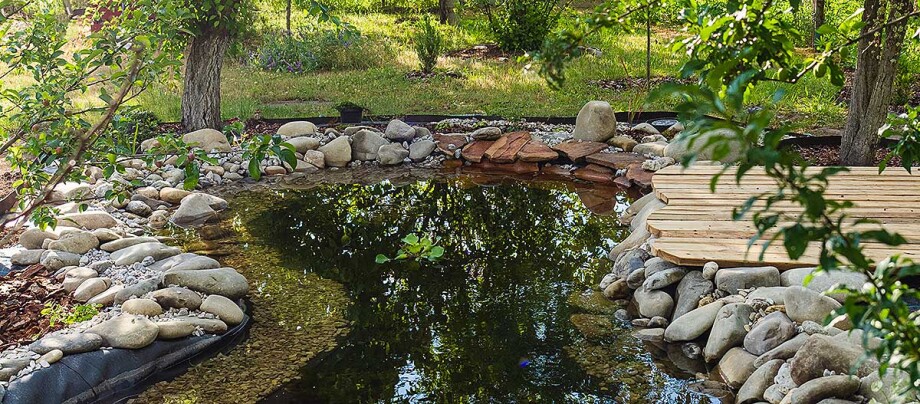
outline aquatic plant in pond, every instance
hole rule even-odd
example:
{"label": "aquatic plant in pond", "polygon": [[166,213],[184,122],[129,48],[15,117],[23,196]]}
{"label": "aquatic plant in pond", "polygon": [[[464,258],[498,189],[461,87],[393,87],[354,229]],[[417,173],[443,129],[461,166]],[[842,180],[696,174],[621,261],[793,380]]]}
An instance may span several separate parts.
{"label": "aquatic plant in pond", "polygon": [[[601,298],[604,305],[578,305],[600,268],[610,264],[601,260],[609,246],[627,233],[611,219],[591,215],[573,192],[557,186],[538,188],[515,182],[487,188],[462,181],[429,181],[400,186],[388,183],[370,186],[346,185],[323,186],[308,190],[256,193],[241,197],[237,204],[248,207],[238,222],[252,237],[251,242],[278,251],[284,266],[344,283],[352,302],[346,314],[352,325],[347,338],[338,349],[308,366],[297,380],[266,401],[367,402],[398,400],[603,401],[661,397],[666,392],[656,390],[669,379],[655,369],[641,345],[611,319],[615,306]],[[414,259],[375,265],[376,254],[393,249],[409,233],[427,234],[447,251],[439,262],[427,262],[423,271]],[[609,324],[602,333],[590,333],[593,323]],[[286,294],[311,293],[307,290],[285,290]]]}

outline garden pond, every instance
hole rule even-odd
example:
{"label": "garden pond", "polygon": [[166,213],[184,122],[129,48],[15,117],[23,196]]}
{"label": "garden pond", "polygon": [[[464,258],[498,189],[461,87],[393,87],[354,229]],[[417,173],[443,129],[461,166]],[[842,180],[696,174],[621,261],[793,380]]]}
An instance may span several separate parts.
{"label": "garden pond", "polygon": [[[174,381],[188,392],[174,398],[214,394],[216,386],[203,387],[195,378],[219,375],[229,382],[226,368],[251,375],[238,381],[255,387],[264,403],[393,402],[710,402],[710,398],[687,389],[697,365],[675,366],[667,351],[650,348],[631,335],[631,327],[613,318],[618,306],[591,289],[612,265],[605,256],[612,246],[630,233],[628,227],[619,224],[616,216],[628,206],[629,198],[615,190],[562,182],[536,182],[494,177],[438,176],[419,179],[411,176],[368,184],[311,184],[298,189],[275,187],[242,191],[231,198],[231,212],[220,229],[207,229],[188,248],[227,256],[254,284],[254,327],[243,347],[198,366]],[[377,254],[394,255],[407,234],[427,235],[446,250],[443,258],[435,262],[409,260],[375,263]]]}

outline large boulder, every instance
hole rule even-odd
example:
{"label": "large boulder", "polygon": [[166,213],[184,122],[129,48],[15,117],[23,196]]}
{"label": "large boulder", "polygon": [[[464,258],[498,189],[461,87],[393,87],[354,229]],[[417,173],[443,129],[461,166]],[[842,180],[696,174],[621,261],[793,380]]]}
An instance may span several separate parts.
{"label": "large boulder", "polygon": [[676,304],[672,319],[673,320],[697,308],[700,300],[702,296],[712,293],[715,287],[712,282],[704,278],[702,272],[698,271],[691,271],[685,276],[681,280],[677,287],[676,294]]}
{"label": "large boulder", "polygon": [[[868,277],[862,273],[844,270],[838,270],[815,272],[815,268],[798,268],[785,271],[781,275],[781,282],[782,286],[803,286],[818,293],[822,293],[835,289],[839,286],[845,286],[856,289],[861,289],[866,282],[868,282]],[[845,298],[845,294],[831,294],[830,296],[842,303]],[[812,278],[808,285],[804,285],[804,279],[812,274]]]}
{"label": "large boulder", "polygon": [[294,138],[305,136],[313,135],[317,133],[317,129],[316,125],[308,121],[294,121],[286,123],[279,127],[276,133],[279,135]]}
{"label": "large boulder", "polygon": [[79,227],[88,230],[94,230],[102,228],[111,228],[117,226],[118,222],[109,213],[101,211],[86,211],[88,212],[66,214],[59,217],[58,220],[59,225]]}
{"label": "large boulder", "polygon": [[152,343],[156,339],[158,331],[157,325],[145,317],[128,314],[122,314],[114,318],[103,322],[90,328],[86,332],[96,334],[102,337],[104,346],[127,349],[137,349],[145,347]]}
{"label": "large boulder", "polygon": [[397,165],[402,164],[409,155],[409,151],[407,150],[401,145],[397,143],[392,143],[381,146],[378,150],[377,155],[377,161],[382,165]]}
{"label": "large boulder", "polygon": [[303,137],[297,137],[287,140],[287,143],[294,147],[295,151],[302,154],[308,151],[312,150],[316,150],[320,145],[320,140],[312,137],[305,136]]}
{"label": "large boulder", "polygon": [[719,311],[725,304],[721,301],[716,301],[696,309],[682,316],[677,318],[666,328],[665,335],[665,340],[670,342],[685,341],[691,341],[703,335],[712,328],[717,315]]}
{"label": "large boulder", "polygon": [[393,119],[389,122],[385,131],[384,137],[389,140],[397,142],[407,142],[413,140],[416,135],[416,129],[402,121]]}
{"label": "large boulder", "polygon": [[804,404],[817,404],[823,400],[834,398],[849,399],[859,390],[860,384],[860,380],[854,377],[845,375],[832,375],[811,380],[794,389],[790,392],[788,397],[789,403]]}
{"label": "large boulder", "polygon": [[54,350],[59,350],[68,355],[73,354],[88,352],[98,349],[102,346],[103,340],[99,335],[90,333],[69,333],[65,334],[53,334],[47,335],[29,345],[29,349],[34,352],[43,355]]}
{"label": "large boulder", "polygon": [[229,326],[240,324],[244,318],[244,313],[238,304],[226,297],[219,295],[210,295],[201,303],[200,310],[202,311],[214,314]]}
{"label": "large boulder", "polygon": [[728,129],[716,129],[700,134],[695,134],[691,136],[679,136],[665,147],[664,156],[672,158],[679,162],[686,155],[695,153],[697,160],[714,160],[713,147],[707,143],[716,139],[721,142],[728,142],[729,147],[729,151],[727,155],[718,160],[725,162],[735,162],[744,153],[745,149],[743,143],[739,141],[734,132]]}
{"label": "large boulder", "polygon": [[743,344],[747,331],[745,327],[750,321],[750,316],[753,312],[753,308],[747,304],[741,303],[731,303],[723,306],[718,312],[715,319],[703,353],[706,361],[711,362],[721,358],[726,352],[732,348],[740,346]]}
{"label": "large boulder", "polygon": [[340,136],[325,145],[321,146],[318,150],[323,153],[325,165],[331,167],[345,167],[351,161],[352,153],[351,145],[349,142],[348,137]]}
{"label": "large boulder", "polygon": [[801,286],[793,286],[788,287],[784,295],[784,302],[787,315],[794,321],[798,323],[802,323],[809,320],[823,324],[825,319],[835,310],[841,307],[840,303],[829,297],[805,288]]}
{"label": "large boulder", "polygon": [[60,251],[50,250],[46,250],[41,254],[40,263],[48,269],[54,271],[55,271],[68,266],[74,266],[79,265],[81,256],[77,254]]}
{"label": "large boulder", "polygon": [[764,364],[756,369],[740,388],[736,397],[736,404],[751,404],[764,401],[764,391],[774,383],[774,379],[778,372],[784,361],[776,359]]}
{"label": "large boulder", "polygon": [[162,283],[166,285],[177,285],[206,294],[217,294],[234,300],[242,298],[248,293],[249,287],[247,280],[240,274],[231,268],[216,268],[218,269],[195,270],[170,270],[165,273]]}
{"label": "large boulder", "polygon": [[193,146],[198,147],[207,152],[231,152],[231,147],[227,138],[222,132],[214,129],[207,128],[188,133],[182,136],[182,140],[187,144]]}
{"label": "large boulder", "polygon": [[760,355],[765,353],[780,345],[793,337],[796,333],[795,324],[783,313],[778,311],[769,314],[758,321],[744,339],[744,348],[749,352],[755,355]]}
{"label": "large boulder", "polygon": [[731,349],[723,356],[718,365],[718,373],[726,383],[734,389],[738,389],[749,379],[756,369],[752,364],[757,357],[738,347]]}
{"label": "large boulder", "polygon": [[424,139],[426,140],[420,140],[416,142],[411,144],[409,148],[409,158],[416,162],[422,161],[428,157],[435,149],[437,145],[436,143],[430,140]]}
{"label": "large boulder", "polygon": [[140,262],[149,256],[155,260],[159,260],[177,255],[181,252],[178,248],[168,246],[159,242],[151,242],[136,245],[111,253],[110,258],[118,266],[129,265]]}
{"label": "large boulder", "polygon": [[45,239],[57,240],[59,236],[57,233],[36,228],[28,228],[20,236],[19,242],[24,248],[32,250],[42,249]]}
{"label": "large boulder", "polygon": [[169,221],[181,227],[189,227],[200,226],[211,220],[217,216],[217,212],[211,207],[211,201],[207,194],[198,193],[194,193],[182,199],[180,206],[173,214]]}
{"label": "large boulder", "polygon": [[576,124],[573,134],[575,139],[585,140],[599,142],[604,142],[616,135],[617,121],[613,110],[609,103],[602,101],[590,101],[579,112],[576,119]]}
{"label": "large boulder", "polygon": [[725,268],[718,270],[715,276],[715,284],[717,288],[731,294],[737,294],[739,289],[746,289],[754,287],[771,287],[780,285],[780,275],[777,267],[768,266],[759,267]]}
{"label": "large boulder", "polygon": [[804,344],[790,361],[791,375],[796,384],[801,385],[811,380],[824,376],[826,370],[842,375],[852,374],[860,377],[864,377],[877,370],[879,366],[877,361],[868,357],[866,351],[860,346],[839,341],[832,337],[821,334],[815,334],[808,337]]}
{"label": "large boulder", "polygon": [[378,151],[383,146],[389,144],[389,141],[382,137],[379,133],[368,130],[362,130],[353,135],[351,146],[353,160],[368,161],[376,160]]}
{"label": "large boulder", "polygon": [[91,232],[85,231],[76,231],[67,233],[60,237],[59,239],[51,241],[48,245],[48,249],[67,252],[77,254],[84,254],[99,246],[99,241]]}

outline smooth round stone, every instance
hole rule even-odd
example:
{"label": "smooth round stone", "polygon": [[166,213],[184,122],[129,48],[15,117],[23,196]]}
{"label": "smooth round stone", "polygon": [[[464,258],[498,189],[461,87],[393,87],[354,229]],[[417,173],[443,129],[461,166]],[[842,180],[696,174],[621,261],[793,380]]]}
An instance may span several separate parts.
{"label": "smooth round stone", "polygon": [[155,291],[151,294],[151,298],[156,301],[159,305],[165,309],[172,308],[180,309],[185,308],[191,310],[196,310],[202,305],[202,299],[198,294],[186,288],[178,287],[170,287]]}
{"label": "smooth round stone", "polygon": [[187,337],[193,334],[196,328],[194,324],[186,321],[172,320],[155,322],[159,330],[157,338],[163,340],[172,340]]}
{"label": "smooth round stone", "polygon": [[243,297],[248,293],[249,287],[247,280],[240,274],[231,268],[216,268],[218,269],[194,270],[169,270],[164,274],[163,284],[172,285],[179,285],[206,294],[218,294],[233,299],[238,299]]}
{"label": "smooth round stone", "polygon": [[29,349],[34,352],[40,354],[46,354],[57,349],[65,354],[74,354],[92,351],[100,348],[103,342],[102,338],[98,335],[90,333],[72,333],[70,334],[56,334],[48,335],[29,345]]}
{"label": "smooth round stone", "polygon": [[63,351],[56,349],[43,355],[38,361],[43,361],[49,364],[55,363],[62,359],[64,355]]}
{"label": "smooth round stone", "polygon": [[144,298],[136,298],[125,301],[122,305],[122,311],[126,313],[146,316],[151,317],[163,314],[163,309],[156,301]]}
{"label": "smooth round stone", "polygon": [[87,332],[97,334],[101,336],[103,340],[103,344],[114,348],[135,349],[146,347],[156,339],[158,331],[157,325],[145,317],[128,314],[123,314],[90,328]]}
{"label": "smooth round stone", "polygon": [[200,310],[206,312],[211,313],[216,315],[229,326],[240,324],[244,318],[244,314],[241,308],[233,301],[223,296],[217,295],[210,295],[201,303]]}
{"label": "smooth round stone", "polygon": [[80,302],[86,302],[98,295],[106,291],[111,283],[110,278],[101,277],[85,279],[74,292],[74,298]]}

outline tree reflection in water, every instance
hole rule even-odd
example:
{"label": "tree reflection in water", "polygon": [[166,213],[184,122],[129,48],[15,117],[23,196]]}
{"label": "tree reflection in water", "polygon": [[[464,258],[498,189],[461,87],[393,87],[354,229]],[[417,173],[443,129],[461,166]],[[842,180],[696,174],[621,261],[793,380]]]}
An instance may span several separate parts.
{"label": "tree reflection in water", "polygon": [[[276,248],[288,267],[310,271],[345,284],[353,302],[347,314],[352,323],[350,334],[339,348],[304,370],[301,380],[291,383],[279,396],[294,402],[363,402],[396,401],[450,402],[575,402],[616,400],[645,393],[622,391],[624,387],[589,375],[568,352],[587,341],[569,319],[573,314],[586,311],[568,303],[569,297],[591,287],[611,264],[604,257],[612,244],[629,234],[611,218],[591,214],[572,191],[560,185],[511,182],[493,186],[481,186],[459,179],[446,181],[427,181],[398,186],[387,182],[375,185],[329,185],[303,191],[279,191],[250,195],[245,225],[255,241]],[[439,263],[394,262],[375,265],[376,253],[394,254],[403,236],[415,232],[436,237],[447,252]],[[638,345],[633,339],[607,336],[606,343]],[[637,361],[647,373],[648,362]],[[638,378],[647,386],[652,377]],[[310,291],[289,290],[285,293],[306,293]],[[619,360],[612,353],[607,360]]]}

